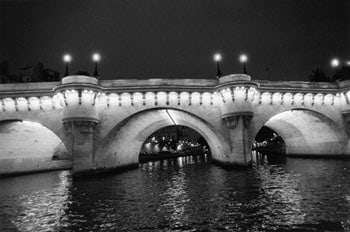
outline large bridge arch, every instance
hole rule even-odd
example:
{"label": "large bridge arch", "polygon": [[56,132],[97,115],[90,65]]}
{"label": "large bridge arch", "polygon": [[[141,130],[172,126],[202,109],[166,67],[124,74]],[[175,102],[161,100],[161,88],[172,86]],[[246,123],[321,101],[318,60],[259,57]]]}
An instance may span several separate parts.
{"label": "large bridge arch", "polygon": [[53,160],[70,159],[67,149],[64,143],[53,131],[39,123],[31,121],[25,121],[16,119],[18,120],[4,120],[0,121],[0,145],[1,149],[0,154],[0,175],[5,175],[19,173],[40,171],[60,168],[58,163]]}
{"label": "large bridge arch", "polygon": [[60,140],[62,140],[65,145],[65,146],[69,147],[69,139],[66,134],[64,130],[64,126],[62,122],[63,115],[62,110],[46,111],[36,111],[32,110],[34,111],[18,112],[5,112],[1,114],[0,115],[0,122],[3,121],[25,121],[37,123],[48,129],[54,133]]}
{"label": "large bridge arch", "polygon": [[343,155],[347,153],[346,149],[347,137],[345,129],[339,128],[339,125],[334,120],[320,112],[313,110],[302,108],[294,108],[273,114],[269,119],[261,120],[256,126],[254,137],[256,136],[262,126],[265,126],[275,131],[279,135],[280,135],[285,142],[287,149],[286,154],[291,155]]}
{"label": "large bridge arch", "polygon": [[346,127],[346,123],[343,116],[341,112],[338,108],[326,105],[303,106],[293,105],[288,105],[263,104],[255,106],[257,107],[254,110],[254,133],[257,133],[262,126],[271,118],[276,115],[287,111],[298,110],[306,110],[313,111],[322,115],[334,122],[337,129],[341,130]]}
{"label": "large bridge arch", "polygon": [[95,159],[95,164],[96,168],[103,168],[118,167],[136,164],[139,162],[139,153],[143,144],[150,135],[161,128],[172,125],[179,125],[188,127],[199,133],[207,142],[210,148],[213,159],[220,160],[226,160],[222,157],[229,156],[230,152],[230,146],[228,141],[211,125],[206,121],[199,117],[187,112],[175,109],[165,108],[151,109],[136,113],[117,125],[104,137],[102,145],[96,152]]}

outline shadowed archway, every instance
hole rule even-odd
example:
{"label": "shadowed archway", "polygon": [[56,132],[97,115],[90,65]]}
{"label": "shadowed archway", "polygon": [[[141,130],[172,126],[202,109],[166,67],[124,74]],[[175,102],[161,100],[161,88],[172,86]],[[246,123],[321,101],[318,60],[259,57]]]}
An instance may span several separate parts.
{"label": "shadowed archway", "polygon": [[331,119],[320,113],[314,111],[303,109],[294,109],[280,113],[270,118],[264,125],[264,126],[269,128],[276,132],[283,140],[286,146],[286,154],[292,156],[294,155],[299,156],[323,156],[344,155],[344,147],[346,143],[346,136],[345,131],[338,130],[336,124]]}
{"label": "shadowed archway", "polygon": [[171,159],[179,157],[192,156],[210,156],[209,146],[205,139],[199,134],[195,131],[190,128],[184,126],[175,125],[162,128],[153,133],[144,143],[140,152],[140,157],[139,162],[156,161],[156,160]]}

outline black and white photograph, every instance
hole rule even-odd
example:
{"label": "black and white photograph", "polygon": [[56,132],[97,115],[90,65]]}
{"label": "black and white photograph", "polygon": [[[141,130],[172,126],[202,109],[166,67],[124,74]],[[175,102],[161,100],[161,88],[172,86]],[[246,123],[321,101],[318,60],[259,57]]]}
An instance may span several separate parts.
{"label": "black and white photograph", "polygon": [[155,232],[226,232],[245,231],[253,232],[276,231],[294,232],[331,231],[350,232],[350,0],[0,0],[0,232],[74,232],[78,231]]}

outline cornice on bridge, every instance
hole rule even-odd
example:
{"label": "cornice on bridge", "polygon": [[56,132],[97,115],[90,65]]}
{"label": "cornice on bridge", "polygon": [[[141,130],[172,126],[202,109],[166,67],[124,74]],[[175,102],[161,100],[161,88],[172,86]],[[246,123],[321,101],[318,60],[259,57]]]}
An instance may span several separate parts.
{"label": "cornice on bridge", "polygon": [[[345,91],[350,90],[350,81],[336,82],[337,83],[317,82],[291,81],[274,81],[258,80],[234,82],[224,83],[220,83],[215,79],[146,79],[126,79],[122,80],[100,80],[98,83],[102,91],[107,93],[112,92],[136,92],[159,91],[163,91],[167,92],[174,91],[204,92],[208,91],[213,92],[217,90],[217,88],[234,84],[238,85],[242,85],[254,83],[257,85],[257,90],[264,92],[264,91],[277,92],[293,92],[330,93],[344,92]],[[38,95],[36,96],[52,95],[55,89],[60,87],[61,82],[35,82],[33,83],[22,83],[0,84],[0,97],[15,96]],[[87,85],[90,87],[94,85],[90,83],[85,84],[81,83],[69,83],[65,85],[74,88]]]}
{"label": "cornice on bridge", "polygon": [[36,96],[40,97],[41,96],[50,96],[54,95],[54,88],[61,84],[60,82],[33,82],[29,83],[14,83],[0,84],[0,98],[13,97],[21,97]]}
{"label": "cornice on bridge", "polygon": [[253,104],[289,104],[309,102],[322,105],[327,104],[333,105],[335,103],[349,105],[350,95],[350,81],[346,81],[333,83],[319,82],[285,81],[250,80],[250,76],[242,74],[234,74],[222,77],[218,80],[214,79],[146,79],[102,80],[98,81],[94,78],[83,76],[73,76],[64,78],[62,82],[40,82],[30,83],[0,84],[0,111],[7,109],[23,110],[61,108],[63,102],[67,105],[65,96],[67,91],[78,91],[79,101],[81,105],[82,97],[86,92],[94,92],[94,97],[93,101],[107,97],[107,105],[109,105],[109,98],[116,98],[120,104],[122,98],[130,98],[131,105],[140,98],[144,103],[151,92],[156,104],[161,98],[165,98],[168,105],[169,99],[175,98],[179,105],[183,98],[191,104],[197,97],[201,105],[204,98],[212,104],[214,99],[220,99],[223,103],[232,98],[232,101],[237,101],[239,95],[246,96],[241,99],[250,100]]}
{"label": "cornice on bridge", "polygon": [[177,91],[200,92],[204,92],[208,91],[211,92],[215,90],[217,83],[217,79],[150,79],[146,80],[140,79],[132,79],[130,80],[127,79],[123,80],[101,80],[99,83],[100,85],[107,93],[112,92],[138,92],[159,91],[170,92]]}
{"label": "cornice on bridge", "polygon": [[[320,82],[316,82],[294,81],[276,81],[258,80],[254,80],[254,82],[258,84],[258,89],[259,91],[282,92],[291,92],[295,93],[296,92],[307,93],[311,92],[312,93],[337,93],[341,91],[341,89],[338,83]],[[349,83],[349,88],[350,86],[350,81]]]}

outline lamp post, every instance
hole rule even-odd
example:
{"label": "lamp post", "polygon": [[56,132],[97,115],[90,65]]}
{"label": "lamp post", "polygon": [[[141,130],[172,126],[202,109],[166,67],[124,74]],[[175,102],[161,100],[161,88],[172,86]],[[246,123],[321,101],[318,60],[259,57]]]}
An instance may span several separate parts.
{"label": "lamp post", "polygon": [[213,58],[216,63],[217,67],[217,78],[219,78],[222,74],[220,69],[220,65],[219,64],[222,59],[222,57],[220,53],[215,53],[217,54],[214,54]]}
{"label": "lamp post", "polygon": [[93,76],[99,79],[98,70],[98,62],[99,62],[101,58],[100,54],[96,53],[95,52],[92,56],[92,60],[94,61],[95,65],[94,73]]}
{"label": "lamp post", "polygon": [[248,62],[248,58],[246,54],[242,54],[239,56],[239,60],[243,65],[243,73],[246,74],[247,74],[246,65],[247,60]]}
{"label": "lamp post", "polygon": [[[340,63],[338,59],[337,58],[333,58],[330,63],[331,67],[334,69],[334,75],[336,74],[337,68],[338,68]],[[332,75],[330,78],[331,83],[333,80]]]}
{"label": "lamp post", "polygon": [[68,64],[70,63],[72,58],[71,55],[67,54],[66,53],[63,57],[63,61],[65,62],[65,72],[64,76],[68,76],[69,74],[68,68]]}

